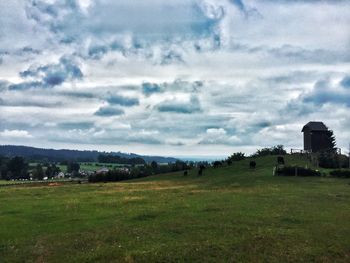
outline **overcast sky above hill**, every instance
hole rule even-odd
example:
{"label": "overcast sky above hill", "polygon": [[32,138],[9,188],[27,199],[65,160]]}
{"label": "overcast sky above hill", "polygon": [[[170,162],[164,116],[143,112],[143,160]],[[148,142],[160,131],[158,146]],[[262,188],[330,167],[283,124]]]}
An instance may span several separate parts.
{"label": "overcast sky above hill", "polygon": [[333,129],[339,146],[346,150],[350,136],[350,1],[330,0],[163,0],[5,0],[0,2],[0,144],[17,144],[43,147],[108,150],[167,155],[225,155],[235,151],[253,152],[257,148],[282,144],[289,148],[302,148],[301,127],[310,120],[320,120]]}

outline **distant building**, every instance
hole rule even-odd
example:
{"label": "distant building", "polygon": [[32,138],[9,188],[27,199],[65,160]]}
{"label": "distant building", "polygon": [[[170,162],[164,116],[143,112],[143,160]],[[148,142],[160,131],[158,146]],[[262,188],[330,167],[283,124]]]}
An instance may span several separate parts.
{"label": "distant building", "polygon": [[123,167],[115,169],[121,172],[130,174],[130,170],[129,169],[125,167]]}
{"label": "distant building", "polygon": [[307,123],[303,128],[302,131],[304,134],[304,150],[310,152],[317,152],[329,149],[331,147],[330,145],[327,126],[322,122],[313,122],[315,121]]}
{"label": "distant building", "polygon": [[103,167],[98,170],[94,172],[97,174],[105,174],[109,172],[109,169],[105,167]]}
{"label": "distant building", "polygon": [[59,172],[56,177],[59,179],[63,179],[65,176],[63,172]]}

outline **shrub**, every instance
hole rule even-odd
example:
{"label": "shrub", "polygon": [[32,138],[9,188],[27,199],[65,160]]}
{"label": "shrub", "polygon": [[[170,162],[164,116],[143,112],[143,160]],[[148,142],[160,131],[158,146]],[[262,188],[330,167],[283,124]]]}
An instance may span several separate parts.
{"label": "shrub", "polygon": [[233,153],[230,157],[229,156],[227,160],[233,162],[233,161],[237,161],[244,160],[246,158],[244,153],[240,152],[235,152],[237,153]]}
{"label": "shrub", "polygon": [[219,168],[218,167],[222,166],[222,162],[220,161],[216,161],[213,163],[213,167],[215,168]]}
{"label": "shrub", "polygon": [[330,172],[330,175],[333,177],[348,178],[350,178],[350,170],[345,170],[337,169],[339,170],[334,170]]}
{"label": "shrub", "polygon": [[347,168],[349,164],[348,161],[348,157],[344,155],[338,154],[334,152],[330,151],[324,151],[319,154],[318,157],[319,166],[323,168]]}
{"label": "shrub", "polygon": [[304,176],[302,177],[309,176],[321,176],[321,173],[317,170],[315,170],[308,168],[293,166],[284,166],[286,167],[278,168],[276,171],[276,175],[281,176],[296,176],[294,175],[300,176]]}
{"label": "shrub", "polygon": [[123,171],[116,170],[112,170],[105,173],[96,173],[92,175],[90,175],[88,179],[90,183],[91,182],[109,182],[118,181],[127,180],[139,177],[143,177],[139,175],[142,173],[136,175]]}
{"label": "shrub", "polygon": [[256,153],[251,156],[253,157],[258,157],[272,155],[285,155],[287,154],[286,150],[285,150],[283,145],[279,145],[269,148],[264,148],[259,150],[258,149]]}

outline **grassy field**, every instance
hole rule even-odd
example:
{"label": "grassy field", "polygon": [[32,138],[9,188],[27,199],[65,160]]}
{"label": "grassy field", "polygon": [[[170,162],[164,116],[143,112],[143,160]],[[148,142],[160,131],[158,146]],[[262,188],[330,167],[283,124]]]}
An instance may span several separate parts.
{"label": "grassy field", "polygon": [[[254,171],[248,168],[248,160],[237,163],[230,167],[205,170],[204,176],[198,177],[193,170],[186,178],[180,173],[155,176],[121,183],[93,184],[29,187],[0,187],[0,262],[237,262],[350,262],[350,180],[344,179],[322,178],[272,177],[272,168],[276,158],[268,157],[257,160],[257,167]],[[297,157],[287,156],[287,163],[305,165],[306,161]]]}

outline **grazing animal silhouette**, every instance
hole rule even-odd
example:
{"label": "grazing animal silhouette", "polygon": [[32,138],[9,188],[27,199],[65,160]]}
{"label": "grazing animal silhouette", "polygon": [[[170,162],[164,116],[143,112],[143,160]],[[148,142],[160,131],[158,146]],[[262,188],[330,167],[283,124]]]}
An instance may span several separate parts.
{"label": "grazing animal silhouette", "polygon": [[255,169],[256,167],[256,162],[254,161],[250,161],[250,164],[249,165],[251,169]]}

